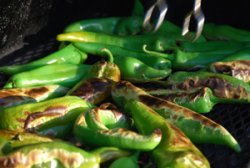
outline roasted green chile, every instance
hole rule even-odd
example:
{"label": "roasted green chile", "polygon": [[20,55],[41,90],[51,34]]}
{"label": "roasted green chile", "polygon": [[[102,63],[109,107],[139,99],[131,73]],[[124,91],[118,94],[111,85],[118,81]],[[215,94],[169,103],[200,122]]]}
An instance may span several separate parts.
{"label": "roasted green chile", "polygon": [[2,108],[14,106],[27,103],[38,102],[54,98],[58,97],[63,96],[67,93],[68,89],[68,88],[58,85],[46,85],[48,86],[33,87],[23,88],[3,89],[0,90],[0,108]]}
{"label": "roasted green chile", "polygon": [[183,132],[181,132],[178,128],[161,116],[156,112],[152,109],[141,102],[132,100],[133,101],[125,101],[125,108],[127,112],[131,113],[132,117],[134,120],[136,127],[142,134],[146,135],[150,134],[156,130],[162,134],[162,138],[160,143],[152,152],[153,157],[156,164],[158,168],[167,168],[165,167],[178,168],[209,168],[210,166],[208,161],[202,153],[192,143],[186,136]]}
{"label": "roasted green chile", "polygon": [[215,97],[211,89],[206,87],[202,87],[200,88],[196,88],[188,90],[183,90],[159,89],[144,89],[148,94],[161,98],[165,100],[170,101],[199,113],[205,113],[209,112],[213,109],[214,105],[221,102],[220,99]]}
{"label": "roasted green chile", "polygon": [[146,151],[154,149],[159,143],[161,139],[161,135],[153,133],[150,135],[144,136],[137,133],[133,131],[129,130],[128,120],[125,115],[120,112],[109,104],[103,104],[99,107],[97,107],[83,114],[78,118],[74,127],[74,134],[76,138],[80,141],[89,145],[96,146],[112,146],[120,148]]}
{"label": "roasted green chile", "polygon": [[249,84],[250,84],[250,60],[235,60],[237,61],[221,62],[215,62],[210,65],[210,70],[215,73],[219,73],[229,75],[241,80]]}
{"label": "roasted green chile", "polygon": [[238,102],[249,102],[250,100],[250,86],[246,83],[240,80],[233,77],[227,75],[201,71],[199,72],[180,72],[182,71],[174,73],[170,76],[166,82],[167,87],[174,90],[175,89],[188,90],[193,88],[202,87],[206,87],[210,88],[213,92],[214,96],[215,96],[222,99]]}
{"label": "roasted green chile", "polygon": [[25,104],[17,106],[6,108],[0,111],[0,129],[4,129],[16,131],[25,131],[37,133],[41,135],[45,135],[57,137],[64,137],[71,132],[72,127],[75,120],[80,114],[92,108],[91,104],[75,96],[66,96],[41,102]]}
{"label": "roasted green chile", "polygon": [[113,161],[109,167],[110,168],[139,168],[138,160],[139,154],[139,152],[134,153],[133,155],[121,157],[114,161]]}
{"label": "roasted green chile", "polygon": [[62,167],[69,168],[80,168],[78,167],[85,168],[95,168],[100,167],[100,163],[101,163],[117,158],[128,155],[129,153],[116,148],[105,148],[105,147],[89,152],[74,146],[75,145],[63,142],[58,141],[54,142],[47,142],[23,147],[8,154],[0,157],[0,167],[37,167],[50,168],[53,164],[53,167],[58,168]]}
{"label": "roasted green chile", "polygon": [[87,54],[81,51],[76,48],[71,44],[69,44],[69,45],[60,50],[54,52],[47,56],[43,57],[39,59],[26,64],[21,65],[17,65],[7,66],[0,67],[0,72],[1,72],[12,75],[18,73],[31,70],[45,65],[52,64],[60,64],[64,63],[77,64],[83,63],[87,58]]}
{"label": "roasted green chile", "polygon": [[27,145],[36,144],[43,142],[51,142],[55,140],[51,138],[50,137],[42,136],[36,134],[25,132],[21,132],[6,130],[0,130],[0,137],[2,137],[6,139],[9,143],[12,149],[16,149]]}
{"label": "roasted green chile", "polygon": [[139,101],[145,104],[150,107],[157,112],[162,116],[175,125],[182,131],[194,142],[199,143],[208,143],[219,144],[228,146],[239,153],[241,149],[238,143],[234,138],[225,128],[213,121],[208,118],[189,109],[183,107],[176,104],[150,95],[141,89],[128,82],[124,81],[117,85],[116,89],[112,90],[112,96],[117,105],[123,107],[124,101],[127,100],[134,100]]}

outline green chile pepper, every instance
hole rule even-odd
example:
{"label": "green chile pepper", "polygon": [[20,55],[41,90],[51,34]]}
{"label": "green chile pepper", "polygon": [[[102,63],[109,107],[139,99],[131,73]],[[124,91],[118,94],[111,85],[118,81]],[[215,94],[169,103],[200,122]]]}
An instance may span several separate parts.
{"label": "green chile pepper", "polygon": [[136,153],[130,156],[126,156],[118,158],[117,160],[113,161],[109,167],[110,168],[139,168],[138,162],[139,152],[136,152]]}
{"label": "green chile pepper", "polygon": [[53,64],[49,65],[46,65],[29,71],[18,73],[12,76],[11,77],[8,82],[4,85],[4,88],[19,88],[28,87],[41,86],[54,84],[61,85],[67,87],[71,87],[75,84],[86,75],[89,71],[91,66],[89,65],[81,64],[77,65],[71,64]]}
{"label": "green chile pepper", "polygon": [[190,41],[180,42],[179,46],[182,51],[189,52],[210,52],[212,51],[218,53],[230,54],[242,49],[249,47],[250,43],[239,42],[231,41],[209,41],[197,43],[189,42]]}
{"label": "green chile pepper", "polygon": [[103,43],[109,45],[113,45],[136,51],[143,51],[143,47],[144,45],[148,46],[149,50],[158,51],[164,51],[172,47],[176,46],[176,40],[180,39],[178,38],[173,34],[170,34],[166,37],[159,35],[155,34],[157,35],[152,34],[146,35],[121,36],[115,35],[110,35],[102,33],[98,33],[85,31],[80,31],[82,32],[75,32],[65,33],[57,35],[57,40],[59,41],[80,42],[99,43]]}
{"label": "green chile pepper", "polygon": [[49,85],[45,86],[35,87],[23,88],[3,89],[0,90],[0,108],[2,108],[14,106],[27,103],[37,102],[46,100],[62,96],[66,94],[68,90],[69,89],[59,85]]}
{"label": "green chile pepper", "polygon": [[108,49],[113,55],[114,59],[120,59],[120,57],[125,57],[130,56],[128,57],[133,57],[141,61],[147,65],[157,69],[167,69],[171,68],[171,62],[168,60],[160,56],[151,55],[150,53],[140,52],[136,51],[128,50],[124,48],[117,46],[110,45],[97,43],[81,43],[77,42],[79,43],[73,43],[74,46],[82,51],[90,54],[102,56],[106,56],[106,55],[103,51],[104,48]]}
{"label": "green chile pepper", "polygon": [[91,78],[89,79],[83,80],[74,86],[67,94],[68,95],[77,96],[84,100],[96,105],[100,103],[110,96],[113,83],[109,80],[105,78]]}
{"label": "green chile pepper", "polygon": [[25,132],[21,132],[6,130],[0,130],[0,137],[2,137],[6,139],[10,144],[11,148],[16,149],[27,145],[36,144],[43,142],[51,142],[54,140],[50,138],[45,136],[42,136],[35,134]]}
{"label": "green chile pepper", "polygon": [[210,65],[210,70],[215,73],[219,73],[229,75],[241,80],[249,84],[250,84],[250,60],[235,60],[237,61],[221,62],[215,62]]}
{"label": "green chile pepper", "polygon": [[212,40],[222,40],[246,42],[250,42],[250,31],[245,30],[237,28],[227,25],[219,25],[210,23],[206,23],[204,26],[203,33],[202,33],[207,39]]}
{"label": "green chile pepper", "polygon": [[112,96],[117,105],[123,106],[125,100],[134,100],[139,101],[145,104],[150,107],[157,112],[162,116],[175,125],[182,131],[194,142],[199,143],[206,143],[219,144],[228,146],[239,153],[241,149],[237,141],[233,137],[225,128],[213,121],[208,118],[189,109],[183,107],[176,104],[150,95],[141,89],[135,86],[128,82],[124,81],[117,85],[116,89],[112,90]]}
{"label": "green chile pepper", "polygon": [[101,106],[93,109],[89,111],[85,114],[83,114],[78,118],[74,127],[74,134],[76,138],[80,141],[88,144],[94,146],[113,146],[121,148],[137,150],[145,150],[143,151],[151,150],[159,144],[161,136],[157,134],[153,134],[146,136],[141,135],[135,132],[128,129],[129,127],[128,122],[125,116],[116,109],[112,109],[109,104],[104,104]]}
{"label": "green chile pepper", "polygon": [[66,63],[75,64],[79,64],[83,62],[87,59],[87,54],[84,53],[76,48],[71,44],[62,49],[54,52],[49,55],[34,61],[26,64],[21,65],[17,65],[7,66],[0,67],[0,72],[1,72],[12,75],[18,73],[31,70],[45,65],[52,64],[59,64]]}
{"label": "green chile pepper", "polygon": [[173,168],[195,168],[193,167],[202,168],[208,168],[210,167],[209,163],[205,157],[192,143],[185,135],[184,133],[179,130],[176,126],[167,121],[161,116],[149,107],[138,101],[131,101],[125,101],[125,108],[127,112],[131,113],[132,117],[134,120],[136,127],[142,134],[147,135],[158,129],[162,134],[162,138],[160,143],[152,152],[153,157],[157,165],[157,167],[162,168],[170,167]]}
{"label": "green chile pepper", "polygon": [[223,59],[220,61],[225,62],[229,61],[244,60],[250,60],[250,48],[248,47],[249,48],[245,48],[238,51],[234,53],[228,55]]}
{"label": "green chile pepper", "polygon": [[7,155],[0,157],[0,167],[41,167],[48,168],[52,165],[56,168],[62,167],[69,168],[80,168],[99,167],[100,163],[120,157],[128,155],[129,153],[125,151],[120,150],[116,148],[101,148],[95,151],[88,152],[73,145],[63,142],[48,142],[32,145],[27,146],[19,149],[12,152]]}
{"label": "green chile pepper", "polygon": [[5,139],[5,137],[0,136],[0,157],[8,153],[12,150],[12,148],[8,140]]}
{"label": "green chile pepper", "polygon": [[213,108],[215,104],[220,103],[220,100],[214,96],[213,97],[213,93],[211,89],[206,87],[201,87],[203,88],[196,88],[188,90],[183,90],[159,89],[143,89],[149,94],[177,104],[190,109],[196,112],[201,113],[205,113],[210,112]]}
{"label": "green chile pepper", "polygon": [[83,112],[88,110],[93,107],[91,104],[77,97],[73,96],[66,96],[41,102],[25,104],[17,106],[6,108],[1,111],[0,116],[0,129],[4,129],[16,131],[25,131],[38,133],[41,135],[45,135],[57,137],[63,137],[70,132],[73,125],[74,120]]}
{"label": "green chile pepper", "polygon": [[240,80],[230,76],[222,74],[218,74],[210,72],[202,72],[204,71],[196,72],[180,72],[182,71],[174,73],[170,76],[166,82],[169,89],[175,89],[188,90],[193,88],[202,87],[209,87],[213,92],[214,96],[227,100],[238,102],[249,102],[250,100],[250,86],[246,83]]}

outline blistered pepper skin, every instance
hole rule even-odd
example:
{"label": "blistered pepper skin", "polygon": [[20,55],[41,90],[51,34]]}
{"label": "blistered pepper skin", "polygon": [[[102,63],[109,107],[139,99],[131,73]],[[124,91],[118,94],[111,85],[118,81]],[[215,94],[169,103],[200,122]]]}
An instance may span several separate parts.
{"label": "blistered pepper skin", "polygon": [[76,119],[77,116],[83,112],[92,108],[91,104],[77,97],[73,96],[67,96],[36,103],[31,103],[3,109],[0,114],[0,129],[4,129],[16,131],[27,131],[32,132],[39,133],[43,135],[58,136],[65,136],[64,134],[69,133],[73,124],[72,122]]}
{"label": "blistered pepper skin", "polygon": [[125,151],[120,150],[116,148],[101,148],[95,151],[88,152],[75,146],[71,144],[59,141],[55,141],[53,142],[49,142],[26,146],[21,148],[6,155],[0,157],[0,167],[41,167],[50,168],[52,164],[56,168],[64,167],[69,168],[96,168],[100,167],[100,163],[120,157],[128,155],[129,153]]}
{"label": "blistered pepper skin", "polygon": [[166,119],[175,125],[189,137],[193,142],[200,143],[211,143],[224,145],[228,146],[239,153],[241,149],[238,143],[234,138],[225,128],[213,121],[208,118],[189,109],[178,105],[168,101],[150,95],[141,89],[135,86],[131,83],[123,81],[112,91],[112,96],[117,105],[123,107],[123,102],[126,100],[136,100],[141,102],[145,104],[150,107]]}
{"label": "blistered pepper skin", "polygon": [[151,108],[140,102],[131,100],[132,101],[125,101],[125,108],[127,112],[131,114],[135,122],[136,127],[141,133],[146,135],[151,133],[156,130],[162,134],[162,138],[160,144],[152,151],[152,155],[158,168],[164,168],[168,167],[175,168],[209,168],[210,166],[208,161],[205,157],[191,142],[178,128],[161,116]]}

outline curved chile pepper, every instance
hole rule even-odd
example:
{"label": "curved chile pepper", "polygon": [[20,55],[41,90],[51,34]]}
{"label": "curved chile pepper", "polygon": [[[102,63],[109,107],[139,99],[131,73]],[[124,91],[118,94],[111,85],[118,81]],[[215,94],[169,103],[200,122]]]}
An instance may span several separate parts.
{"label": "curved chile pepper", "polygon": [[73,96],[67,96],[36,103],[32,103],[6,108],[1,111],[0,116],[0,129],[4,129],[16,131],[25,131],[38,133],[42,135],[45,135],[57,137],[65,136],[71,129],[73,125],[74,120],[83,112],[88,110],[93,107],[91,104],[77,97]]}
{"label": "curved chile pepper", "polygon": [[67,87],[71,87],[84,77],[90,70],[91,66],[82,64],[77,65],[69,64],[53,64],[49,65],[46,65],[29,71],[18,73],[12,76],[11,77],[8,82],[4,85],[4,88],[17,88],[30,87],[47,85],[56,84],[61,85]]}
{"label": "curved chile pepper", "polygon": [[235,41],[250,42],[250,31],[245,30],[237,28],[227,25],[218,25],[211,23],[206,23],[204,26],[203,33],[202,33],[207,39],[212,40],[220,40]]}
{"label": "curved chile pepper", "polygon": [[213,92],[214,96],[225,100],[226,102],[230,100],[230,101],[241,102],[249,102],[250,100],[250,86],[246,83],[240,80],[230,76],[221,74],[218,74],[210,72],[205,72],[199,71],[201,72],[177,72],[171,75],[166,82],[169,89],[175,89],[188,90],[193,88],[202,87],[209,87]]}
{"label": "curved chile pepper", "polygon": [[35,166],[40,167],[46,167],[53,164],[53,166],[57,168],[61,167],[72,168],[78,168],[99,167],[100,163],[120,157],[128,155],[129,153],[125,151],[120,150],[116,148],[101,148],[95,151],[89,152],[82,149],[78,148],[73,145],[63,142],[56,141],[58,142],[49,142],[26,146],[12,152],[7,155],[0,157],[0,167],[17,167],[15,166],[24,167],[31,167]]}
{"label": "curved chile pepper", "polygon": [[228,131],[223,127],[210,119],[191,110],[178,105],[168,101],[150,95],[141,89],[135,86],[128,82],[124,81],[117,85],[116,89],[112,90],[112,95],[113,99],[119,106],[123,106],[123,100],[134,100],[139,101],[145,104],[150,107],[157,112],[162,116],[175,125],[182,131],[194,142],[201,143],[208,143],[219,144],[228,146],[238,152],[241,150],[241,149],[238,143]]}
{"label": "curved chile pepper", "polygon": [[151,133],[157,129],[161,132],[162,138],[160,143],[152,152],[153,157],[158,168],[164,168],[168,167],[175,168],[208,168],[210,167],[209,163],[205,157],[192,143],[178,128],[171,123],[167,121],[161,116],[152,109],[144,104],[138,101],[125,101],[125,110],[132,115],[132,117],[134,120],[136,127],[142,134],[147,135]]}
{"label": "curved chile pepper", "polygon": [[49,55],[34,61],[26,64],[21,65],[17,65],[7,66],[0,67],[0,72],[1,72],[12,75],[18,73],[31,70],[45,65],[52,64],[59,64],[66,63],[75,64],[79,64],[83,62],[87,59],[87,54],[81,51],[76,48],[71,44],[62,49],[54,52]]}
{"label": "curved chile pepper", "polygon": [[25,132],[21,132],[6,130],[0,130],[0,137],[2,137],[6,139],[10,143],[11,147],[11,148],[16,149],[27,145],[36,144],[43,142],[51,142],[54,140],[48,137],[42,136],[35,134]]}
{"label": "curved chile pepper", "polygon": [[161,136],[157,134],[153,134],[146,136],[141,135],[133,131],[128,130],[128,126],[126,118],[124,115],[115,109],[110,108],[108,104],[103,104],[103,108],[102,106],[92,109],[85,114],[82,114],[78,119],[74,127],[74,134],[80,141],[88,144],[94,146],[113,146],[121,148],[129,149],[144,150],[144,151],[151,150],[158,145],[159,141],[160,143]]}
{"label": "curved chile pepper", "polygon": [[149,94],[177,104],[190,109],[196,112],[201,113],[205,113],[210,112],[213,108],[215,104],[220,103],[220,99],[219,101],[218,98],[214,97],[213,94],[212,90],[206,87],[202,88],[196,88],[188,90],[181,90],[161,89],[142,89],[144,90]]}
{"label": "curved chile pepper", "polygon": [[48,86],[35,87],[23,88],[3,89],[0,90],[0,108],[3,107],[9,107],[27,103],[37,102],[46,100],[62,96],[66,94],[68,90],[69,89],[59,85],[46,85]]}

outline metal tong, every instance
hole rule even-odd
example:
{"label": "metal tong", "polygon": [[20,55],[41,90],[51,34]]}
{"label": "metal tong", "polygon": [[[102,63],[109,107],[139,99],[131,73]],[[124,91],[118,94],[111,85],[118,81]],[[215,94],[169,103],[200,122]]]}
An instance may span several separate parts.
{"label": "metal tong", "polygon": [[[185,17],[183,24],[182,31],[182,35],[187,37],[191,40],[194,41],[198,39],[202,32],[204,24],[205,18],[203,13],[201,9],[201,0],[195,0],[194,3],[193,10],[190,11]],[[163,22],[168,9],[168,6],[165,0],[157,0],[146,12],[144,20],[143,25],[144,28],[148,27],[152,27],[152,26],[151,22],[154,10],[156,10],[157,7],[160,13],[154,26],[153,25],[153,30],[154,32],[157,31]],[[187,34],[190,32],[189,27],[190,29],[190,25],[191,17],[194,16],[194,18],[196,21],[196,29],[194,37]]]}

